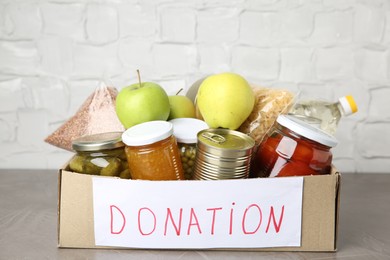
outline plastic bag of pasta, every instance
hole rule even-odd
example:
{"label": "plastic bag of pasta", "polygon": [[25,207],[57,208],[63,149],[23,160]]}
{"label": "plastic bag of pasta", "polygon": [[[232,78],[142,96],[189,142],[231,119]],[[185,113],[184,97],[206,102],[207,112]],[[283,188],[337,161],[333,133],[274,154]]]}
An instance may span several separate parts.
{"label": "plastic bag of pasta", "polygon": [[45,139],[45,142],[60,148],[67,150],[72,151],[72,141],[77,138],[85,135],[89,135],[108,132],[117,132],[124,131],[124,128],[117,117],[115,109],[115,105],[116,97],[118,93],[117,89],[113,87],[109,87],[102,83],[84,102],[77,112],[55,131]]}
{"label": "plastic bag of pasta", "polygon": [[294,99],[294,95],[290,91],[286,90],[269,88],[261,87],[252,87],[255,95],[255,104],[253,109],[251,113],[244,123],[240,126],[239,131],[249,135],[256,141],[256,144],[259,144],[267,133],[275,123],[277,118],[281,114],[287,114],[293,104]]}

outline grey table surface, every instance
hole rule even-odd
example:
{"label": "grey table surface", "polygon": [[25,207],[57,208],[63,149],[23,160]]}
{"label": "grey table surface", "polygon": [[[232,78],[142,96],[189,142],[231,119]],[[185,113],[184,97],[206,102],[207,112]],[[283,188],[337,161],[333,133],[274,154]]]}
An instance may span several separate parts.
{"label": "grey table surface", "polygon": [[333,253],[295,252],[255,252],[190,250],[186,251],[166,250],[114,250],[92,249],[61,249],[57,247],[57,172],[53,170],[10,170],[0,169],[0,259],[234,259],[238,258],[251,259],[390,259],[390,174],[342,174],[338,240],[338,251]]}

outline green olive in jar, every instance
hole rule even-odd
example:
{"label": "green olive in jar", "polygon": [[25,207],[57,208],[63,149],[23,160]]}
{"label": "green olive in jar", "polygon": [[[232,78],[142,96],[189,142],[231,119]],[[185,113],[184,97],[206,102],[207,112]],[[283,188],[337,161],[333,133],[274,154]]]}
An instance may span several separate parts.
{"label": "green olive in jar", "polygon": [[101,169],[100,174],[100,175],[105,176],[119,176],[122,170],[122,163],[120,159],[119,158],[111,157],[109,158],[107,158],[108,165]]}
{"label": "green olive in jar", "polygon": [[91,157],[86,154],[81,153],[76,155],[70,160],[69,166],[70,170],[74,171],[74,172],[92,175],[99,175],[100,173],[101,168],[93,163],[92,161],[91,163]]}
{"label": "green olive in jar", "polygon": [[83,173],[84,163],[84,157],[80,155],[75,155],[71,160],[69,163],[69,167],[71,171],[77,172],[79,173]]}
{"label": "green olive in jar", "polygon": [[84,158],[83,171],[82,173],[93,175],[99,175],[102,168],[94,163],[92,158],[88,156],[87,156]]}
{"label": "green olive in jar", "polygon": [[128,168],[124,170],[120,173],[119,177],[123,179],[131,179],[131,176],[130,171]]}

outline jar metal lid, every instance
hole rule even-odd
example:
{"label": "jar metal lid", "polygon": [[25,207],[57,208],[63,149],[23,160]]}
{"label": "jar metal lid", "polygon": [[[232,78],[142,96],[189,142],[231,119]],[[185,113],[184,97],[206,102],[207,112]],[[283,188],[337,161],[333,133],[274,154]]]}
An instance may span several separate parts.
{"label": "jar metal lid", "polygon": [[208,128],[208,125],[203,121],[198,119],[192,118],[176,118],[178,119],[173,119],[169,121],[173,124],[173,133],[175,137],[179,143],[184,143],[189,144],[198,142],[197,141],[197,135],[200,131]]}
{"label": "jar metal lid", "polygon": [[165,139],[173,134],[173,124],[167,121],[155,120],[157,121],[152,121],[141,123],[131,127],[125,131],[122,135],[122,139],[125,144],[129,146],[139,146],[151,144]]}
{"label": "jar metal lid", "polygon": [[277,119],[277,123],[308,139],[312,140],[329,147],[335,147],[338,142],[336,138],[320,129],[309,124],[301,120],[294,116],[288,115],[279,115]]}
{"label": "jar metal lid", "polygon": [[73,140],[72,143],[72,148],[77,151],[95,151],[111,149],[119,148],[125,146],[121,139],[122,132],[107,132],[105,133],[101,133],[89,135],[82,136]]}

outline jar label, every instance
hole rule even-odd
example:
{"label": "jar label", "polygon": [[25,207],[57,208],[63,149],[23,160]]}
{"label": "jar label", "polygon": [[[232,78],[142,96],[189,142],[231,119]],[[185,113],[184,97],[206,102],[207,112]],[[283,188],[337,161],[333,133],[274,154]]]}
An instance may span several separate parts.
{"label": "jar label", "polygon": [[281,140],[276,149],[276,152],[282,157],[286,159],[290,159],[293,155],[297,145],[297,142],[294,140],[288,137],[284,136]]}

